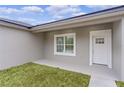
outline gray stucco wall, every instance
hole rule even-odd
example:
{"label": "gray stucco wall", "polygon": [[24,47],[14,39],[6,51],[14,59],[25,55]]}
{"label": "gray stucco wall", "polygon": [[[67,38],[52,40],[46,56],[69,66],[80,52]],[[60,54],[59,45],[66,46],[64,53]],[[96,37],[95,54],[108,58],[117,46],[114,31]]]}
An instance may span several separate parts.
{"label": "gray stucco wall", "polygon": [[[112,28],[112,24],[102,24],[100,25],[96,25],[84,27],[81,28],[71,29],[59,31],[46,32],[44,35],[45,45],[44,49],[45,51],[44,50],[45,57],[43,58],[50,60],[61,62],[71,62],[73,64],[83,65],[84,64],[89,65],[89,35],[90,37],[89,33],[90,31],[99,30],[111,29]],[[66,56],[54,55],[54,36],[55,34],[68,33],[72,33],[70,32],[75,32],[76,34],[76,56]]]}
{"label": "gray stucco wall", "polygon": [[123,15],[121,22],[121,27],[122,31],[121,36],[121,80],[123,80],[124,82],[124,17]]}
{"label": "gray stucco wall", "polygon": [[43,42],[42,39],[42,33],[38,34],[39,35],[35,34],[32,34],[31,32],[19,30],[7,27],[0,26],[0,69],[4,69],[9,67],[14,66],[25,63],[30,61],[34,61],[40,59],[42,59],[43,55],[42,42]]}
{"label": "gray stucco wall", "polygon": [[121,19],[120,21],[114,22],[113,25],[113,40],[112,45],[113,43],[112,47],[113,45],[113,52],[112,50],[113,54],[113,68],[114,70],[117,74],[120,79],[121,77],[121,50],[122,52],[121,47],[121,36],[122,32],[120,31],[122,31],[121,26]]}

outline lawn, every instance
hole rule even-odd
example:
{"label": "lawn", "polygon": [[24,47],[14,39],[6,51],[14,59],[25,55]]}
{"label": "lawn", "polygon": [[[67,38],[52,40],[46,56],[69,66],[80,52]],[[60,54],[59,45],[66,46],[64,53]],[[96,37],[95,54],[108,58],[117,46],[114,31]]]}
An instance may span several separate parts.
{"label": "lawn", "polygon": [[49,66],[41,65],[33,63],[26,63],[28,64],[24,64],[16,67],[12,67],[12,68],[1,71],[0,72],[0,86],[3,87],[87,87],[89,84],[90,77],[91,76],[80,73],[69,71],[58,68],[51,67]]}
{"label": "lawn", "polygon": [[120,87],[124,87],[124,82],[120,81],[115,81],[117,86]]}

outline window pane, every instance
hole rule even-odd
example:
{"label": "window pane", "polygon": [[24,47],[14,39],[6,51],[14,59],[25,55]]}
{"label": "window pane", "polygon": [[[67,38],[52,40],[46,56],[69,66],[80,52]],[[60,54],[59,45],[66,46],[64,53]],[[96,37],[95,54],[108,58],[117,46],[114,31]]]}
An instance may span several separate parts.
{"label": "window pane", "polygon": [[65,52],[68,53],[73,53],[74,48],[73,45],[65,45]]}
{"label": "window pane", "polygon": [[64,44],[64,37],[58,37],[56,38],[57,40],[57,44]]}
{"label": "window pane", "polygon": [[64,45],[57,45],[57,52],[64,52]]}
{"label": "window pane", "polygon": [[73,36],[66,36],[65,39],[65,44],[73,44],[74,42]]}
{"label": "window pane", "polygon": [[104,44],[104,38],[96,38],[96,44]]}

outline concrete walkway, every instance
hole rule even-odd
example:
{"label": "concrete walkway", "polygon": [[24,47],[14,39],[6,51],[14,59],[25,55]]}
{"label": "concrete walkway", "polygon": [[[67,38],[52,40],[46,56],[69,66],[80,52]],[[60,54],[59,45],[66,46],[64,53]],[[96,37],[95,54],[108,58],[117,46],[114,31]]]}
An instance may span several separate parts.
{"label": "concrete walkway", "polygon": [[90,81],[89,87],[116,87],[115,80],[101,76],[96,76],[92,75]]}
{"label": "concrete walkway", "polygon": [[57,67],[68,70],[78,72],[85,74],[91,75],[91,77],[89,87],[116,87],[115,80],[118,80],[117,74],[116,76],[115,74],[112,69],[111,69],[106,66],[102,65],[93,65],[91,66],[87,65],[83,65],[82,63],[82,65],[67,63],[69,62],[59,62],[47,60],[38,60],[40,61],[36,61],[35,63],[42,64],[42,65],[46,65],[50,66]]}

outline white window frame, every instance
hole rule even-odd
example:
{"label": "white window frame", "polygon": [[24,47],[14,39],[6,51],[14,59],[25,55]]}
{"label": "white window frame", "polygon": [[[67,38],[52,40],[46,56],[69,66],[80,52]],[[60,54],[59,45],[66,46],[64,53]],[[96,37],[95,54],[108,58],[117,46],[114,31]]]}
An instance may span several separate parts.
{"label": "white window frame", "polygon": [[[76,56],[76,33],[58,34],[57,35],[54,35],[54,55],[63,55],[63,56]],[[74,50],[73,50],[74,52],[73,53],[65,53],[65,48],[64,48],[64,52],[57,52],[57,47],[56,48],[57,40],[56,39],[57,37],[73,36],[74,38],[73,38],[74,39]],[[65,39],[64,42],[65,42]],[[65,47],[65,46],[64,46]]]}

